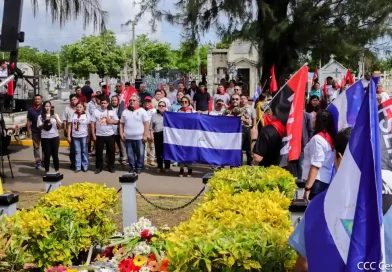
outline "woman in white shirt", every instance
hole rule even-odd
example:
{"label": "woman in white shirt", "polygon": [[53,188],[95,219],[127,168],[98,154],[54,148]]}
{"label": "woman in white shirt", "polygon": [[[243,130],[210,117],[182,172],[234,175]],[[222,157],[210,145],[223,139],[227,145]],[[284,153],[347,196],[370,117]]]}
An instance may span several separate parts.
{"label": "woman in white shirt", "polygon": [[336,133],[334,122],[332,114],[325,110],[321,110],[317,112],[315,122],[314,135],[304,149],[304,161],[303,165],[302,178],[306,181],[304,199],[306,200],[310,200],[320,193],[327,189],[331,180],[334,160],[333,153],[334,148],[332,140]]}
{"label": "woman in white shirt", "polygon": [[88,159],[88,151],[87,147],[88,139],[88,135],[90,123],[90,119],[89,114],[86,113],[84,109],[83,103],[79,102],[76,105],[76,110],[73,114],[69,116],[68,123],[68,141],[70,144],[72,140],[75,147],[75,174],[82,170],[87,173],[89,164]]}
{"label": "woman in white shirt", "polygon": [[51,109],[52,105],[49,101],[43,102],[42,110],[42,114],[38,117],[37,124],[41,131],[41,141],[42,147],[44,154],[44,164],[46,173],[50,172],[49,171],[50,165],[50,158],[52,155],[54,167],[57,174],[59,171],[59,162],[58,153],[60,141],[59,138],[58,128],[60,128],[62,124],[60,119],[58,115],[54,113]]}

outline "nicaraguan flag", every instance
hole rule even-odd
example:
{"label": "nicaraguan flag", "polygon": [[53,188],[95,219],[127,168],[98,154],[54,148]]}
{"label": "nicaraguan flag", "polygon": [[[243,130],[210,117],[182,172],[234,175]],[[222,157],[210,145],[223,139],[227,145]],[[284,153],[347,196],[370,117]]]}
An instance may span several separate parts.
{"label": "nicaraguan flag", "polygon": [[259,86],[257,86],[253,99],[253,106],[255,105],[257,100],[259,97],[261,93],[261,87]]}
{"label": "nicaraguan flag", "polygon": [[380,144],[376,92],[377,79],[372,78],[370,90],[366,93],[351,136],[340,166],[328,189],[313,199],[310,203],[305,214],[305,245],[308,263],[310,271],[325,272],[360,271],[361,262],[374,263],[372,271],[380,271],[378,264],[383,261],[383,254],[384,250],[383,243],[382,218],[382,189]]}
{"label": "nicaraguan flag", "polygon": [[363,85],[361,81],[357,81],[356,83],[351,86],[345,91],[340,94],[328,107],[327,110],[333,115],[335,123],[336,131],[349,127],[353,127],[355,123],[357,116],[363,100],[365,91]]}
{"label": "nicaraguan flag", "polygon": [[198,163],[214,165],[240,166],[242,161],[242,153],[241,149],[242,139],[242,131],[241,122],[239,117],[225,116],[212,116],[193,113],[164,112],[164,159],[184,163]]}

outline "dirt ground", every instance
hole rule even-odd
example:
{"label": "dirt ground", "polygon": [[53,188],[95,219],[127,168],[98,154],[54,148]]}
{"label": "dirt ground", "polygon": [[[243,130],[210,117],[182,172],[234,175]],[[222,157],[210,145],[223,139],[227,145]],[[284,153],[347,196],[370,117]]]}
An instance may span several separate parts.
{"label": "dirt ground", "polygon": [[[199,197],[194,203],[183,209],[175,211],[165,211],[157,209],[140,197],[138,197],[137,202],[138,217],[145,217],[152,221],[153,224],[158,227],[165,227],[163,226],[173,227],[190,218],[194,210],[197,206],[202,201],[202,197]],[[151,196],[147,196],[148,200],[161,207],[170,208],[178,207],[185,204],[190,201],[193,197],[171,197]],[[18,209],[28,209],[33,207],[44,194],[43,192],[26,192],[19,195]],[[119,212],[114,218],[118,230],[121,231],[122,227],[121,200],[121,195],[119,195],[119,202],[120,208]]]}

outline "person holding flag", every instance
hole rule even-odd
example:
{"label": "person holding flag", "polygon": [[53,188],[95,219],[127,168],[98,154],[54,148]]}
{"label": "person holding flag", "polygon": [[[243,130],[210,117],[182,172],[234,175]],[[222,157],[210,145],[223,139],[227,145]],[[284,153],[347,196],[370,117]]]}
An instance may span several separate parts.
{"label": "person holding flag", "polygon": [[[378,113],[376,98],[376,89],[377,79],[373,78],[370,84],[370,89],[366,93],[353,130],[350,137],[349,128],[338,133],[334,140],[335,152],[335,165],[338,170],[328,189],[320,194],[311,201],[305,213],[289,240],[289,244],[298,251],[301,256],[297,262],[296,271],[315,271],[319,272],[340,271],[353,271],[366,270],[364,267],[365,263],[372,264],[372,271],[382,271],[383,265],[392,263],[390,251],[392,243],[386,239],[384,244],[383,216],[386,224],[391,222],[390,206],[383,212],[382,205],[381,155]],[[385,225],[385,231],[391,228]]]}

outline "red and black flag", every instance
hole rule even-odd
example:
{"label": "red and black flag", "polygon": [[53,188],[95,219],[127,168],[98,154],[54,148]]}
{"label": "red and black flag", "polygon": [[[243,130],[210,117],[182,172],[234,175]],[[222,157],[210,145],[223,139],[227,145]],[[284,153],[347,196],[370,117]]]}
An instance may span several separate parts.
{"label": "red and black flag", "polygon": [[275,112],[277,117],[286,128],[285,134],[282,140],[281,159],[280,166],[283,167],[287,166],[289,161],[299,160],[301,152],[303,114],[305,99],[305,94],[308,78],[308,66],[304,65],[282,88],[275,96],[271,103],[270,107]]}
{"label": "red and black flag", "polygon": [[318,83],[318,70],[316,66],[316,68],[312,78],[312,88],[317,81]]}

